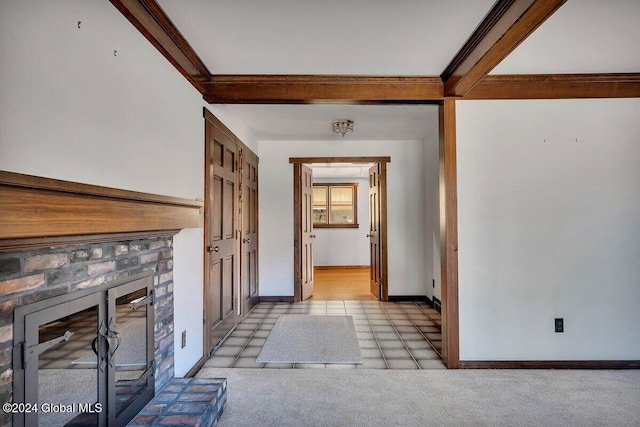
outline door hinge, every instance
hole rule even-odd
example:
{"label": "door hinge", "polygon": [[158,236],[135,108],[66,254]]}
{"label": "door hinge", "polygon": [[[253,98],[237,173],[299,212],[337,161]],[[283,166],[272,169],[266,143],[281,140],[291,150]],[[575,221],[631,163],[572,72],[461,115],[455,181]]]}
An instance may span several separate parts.
{"label": "door hinge", "polygon": [[13,358],[14,364],[14,370],[19,369],[25,369],[27,361],[27,354],[26,350],[27,346],[26,342],[22,341],[24,342],[20,342],[14,346],[14,354]]}

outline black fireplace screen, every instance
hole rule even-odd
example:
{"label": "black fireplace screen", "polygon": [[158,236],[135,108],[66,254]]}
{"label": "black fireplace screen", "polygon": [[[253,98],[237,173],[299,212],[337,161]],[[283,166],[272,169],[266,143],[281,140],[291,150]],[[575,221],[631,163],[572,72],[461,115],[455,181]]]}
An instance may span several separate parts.
{"label": "black fireplace screen", "polygon": [[93,288],[23,306],[15,310],[15,342],[19,343],[14,351],[14,403],[24,404],[22,413],[14,415],[14,426],[102,426],[125,425],[154,395],[154,336],[153,275],[145,274]]}

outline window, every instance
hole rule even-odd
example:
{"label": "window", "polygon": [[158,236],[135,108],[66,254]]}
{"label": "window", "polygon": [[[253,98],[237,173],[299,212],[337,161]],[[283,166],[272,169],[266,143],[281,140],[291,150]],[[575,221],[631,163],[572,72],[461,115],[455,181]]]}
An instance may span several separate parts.
{"label": "window", "polygon": [[357,191],[358,183],[322,183],[320,184],[313,184],[313,207],[314,227],[319,228],[358,228],[357,217]]}

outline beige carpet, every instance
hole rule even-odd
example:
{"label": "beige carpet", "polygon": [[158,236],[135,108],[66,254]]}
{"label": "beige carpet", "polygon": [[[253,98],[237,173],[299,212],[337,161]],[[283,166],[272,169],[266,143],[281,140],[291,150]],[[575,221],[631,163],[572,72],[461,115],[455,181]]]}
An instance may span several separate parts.
{"label": "beige carpet", "polygon": [[[134,318],[126,322],[119,327],[120,343],[115,353],[116,366],[145,366],[147,362],[146,358],[147,354],[146,344],[147,331],[145,318]],[[97,355],[90,349],[79,354],[79,357],[72,362],[73,365],[86,365],[89,367],[96,367]]]}
{"label": "beige carpet", "polygon": [[[53,403],[67,405],[85,403],[93,403],[97,401],[97,369],[40,369],[38,372],[38,394],[40,403]],[[79,413],[55,412],[42,412],[38,413],[39,427],[48,427],[61,426],[76,417]]]}
{"label": "beige carpet", "polygon": [[228,404],[219,423],[219,427],[238,426],[515,426],[640,426],[640,371],[491,370],[423,371],[349,370],[316,370],[228,369],[204,368],[197,376],[206,378],[223,377],[228,378]]}

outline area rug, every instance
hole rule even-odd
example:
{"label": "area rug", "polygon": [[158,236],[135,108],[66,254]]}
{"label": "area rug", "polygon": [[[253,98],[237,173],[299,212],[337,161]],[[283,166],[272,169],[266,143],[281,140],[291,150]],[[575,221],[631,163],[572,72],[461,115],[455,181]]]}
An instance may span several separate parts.
{"label": "area rug", "polygon": [[321,364],[361,364],[362,360],[355,327],[352,316],[291,315],[283,315],[278,318],[267,339],[256,361],[260,363],[298,363]]}

